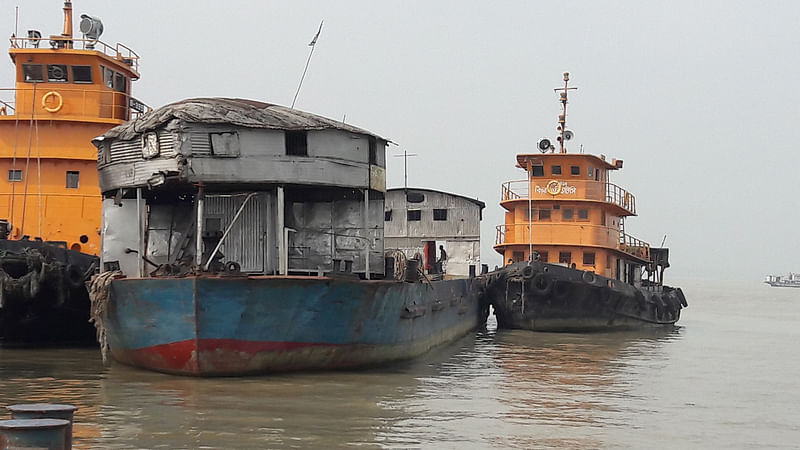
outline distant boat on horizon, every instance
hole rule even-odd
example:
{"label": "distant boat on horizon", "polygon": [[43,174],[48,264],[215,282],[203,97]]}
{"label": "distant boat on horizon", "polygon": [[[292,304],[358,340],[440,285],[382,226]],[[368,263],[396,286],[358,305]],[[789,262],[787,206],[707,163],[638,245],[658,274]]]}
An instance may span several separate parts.
{"label": "distant boat on horizon", "polygon": [[787,287],[800,288],[800,273],[793,273],[791,272],[785,277],[771,274],[766,276],[765,283],[773,287]]}

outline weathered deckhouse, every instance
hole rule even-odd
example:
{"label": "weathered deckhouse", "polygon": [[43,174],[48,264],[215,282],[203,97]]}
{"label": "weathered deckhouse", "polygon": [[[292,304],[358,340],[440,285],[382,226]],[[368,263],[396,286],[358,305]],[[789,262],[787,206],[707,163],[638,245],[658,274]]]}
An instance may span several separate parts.
{"label": "weathered deckhouse", "polygon": [[[383,250],[383,223],[385,180],[385,150],[387,140],[364,130],[320,116],[284,107],[244,99],[201,98],[178,101],[112,130],[94,141],[98,149],[99,182],[103,196],[104,236],[102,258],[104,271],[118,267],[128,276],[167,276],[191,271],[242,272],[258,275],[315,274],[329,272],[351,272],[370,279],[384,273]],[[109,227],[108,223],[120,223],[121,217],[130,227]]]}

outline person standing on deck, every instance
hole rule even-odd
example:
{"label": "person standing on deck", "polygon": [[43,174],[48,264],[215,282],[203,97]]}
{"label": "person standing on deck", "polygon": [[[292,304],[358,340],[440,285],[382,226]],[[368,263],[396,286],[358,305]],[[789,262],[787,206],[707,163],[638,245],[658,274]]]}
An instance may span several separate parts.
{"label": "person standing on deck", "polygon": [[442,274],[443,273],[445,273],[446,269],[447,258],[447,254],[442,244],[439,247],[440,252],[440,256],[437,262],[440,264]]}

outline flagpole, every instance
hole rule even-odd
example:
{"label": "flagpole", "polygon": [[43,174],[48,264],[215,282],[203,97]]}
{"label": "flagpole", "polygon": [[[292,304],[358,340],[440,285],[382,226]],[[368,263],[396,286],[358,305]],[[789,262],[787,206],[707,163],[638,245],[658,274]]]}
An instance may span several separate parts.
{"label": "flagpole", "polygon": [[323,26],[324,20],[320,24],[319,28],[317,32],[310,43],[307,45],[311,47],[302,75],[300,81],[292,102],[291,107],[293,109],[300,91],[301,87],[309,66],[311,58],[313,54],[315,46],[319,37]]}

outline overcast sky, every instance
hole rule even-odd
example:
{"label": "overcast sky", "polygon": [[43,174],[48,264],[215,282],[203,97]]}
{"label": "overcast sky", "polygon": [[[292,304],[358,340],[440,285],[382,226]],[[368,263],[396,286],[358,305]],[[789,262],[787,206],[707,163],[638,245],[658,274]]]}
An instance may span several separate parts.
{"label": "overcast sky", "polygon": [[[524,178],[524,172],[514,167],[516,153],[533,152],[538,137],[554,137],[559,104],[553,88],[560,85],[564,70],[572,74],[568,124],[576,135],[571,148],[624,160],[624,166],[611,180],[635,194],[640,215],[626,221],[626,232],[658,246],[666,233],[672,266],[667,277],[710,279],[760,279],[764,274],[800,271],[800,218],[798,124],[800,120],[800,2],[790,1],[548,2],[318,1],[139,1],[75,0],[75,31],[82,12],[102,18],[105,28],[102,41],[124,43],[141,55],[141,79],[134,83],[134,96],[154,107],[188,97],[217,96],[250,98],[289,106],[308,55],[308,45],[322,19],[325,23],[296,107],[363,127],[398,143],[387,151],[387,180],[390,187],[403,186],[402,149],[419,155],[409,159],[409,184],[477,197],[487,204],[482,227],[482,260],[492,266],[502,261],[492,249],[496,226],[504,220],[498,203],[502,181]],[[0,35],[14,32],[14,6],[20,6],[19,30],[39,29],[44,36],[61,32],[63,2],[56,0],[0,0]],[[0,88],[13,86],[12,66],[7,58],[0,66]]]}

